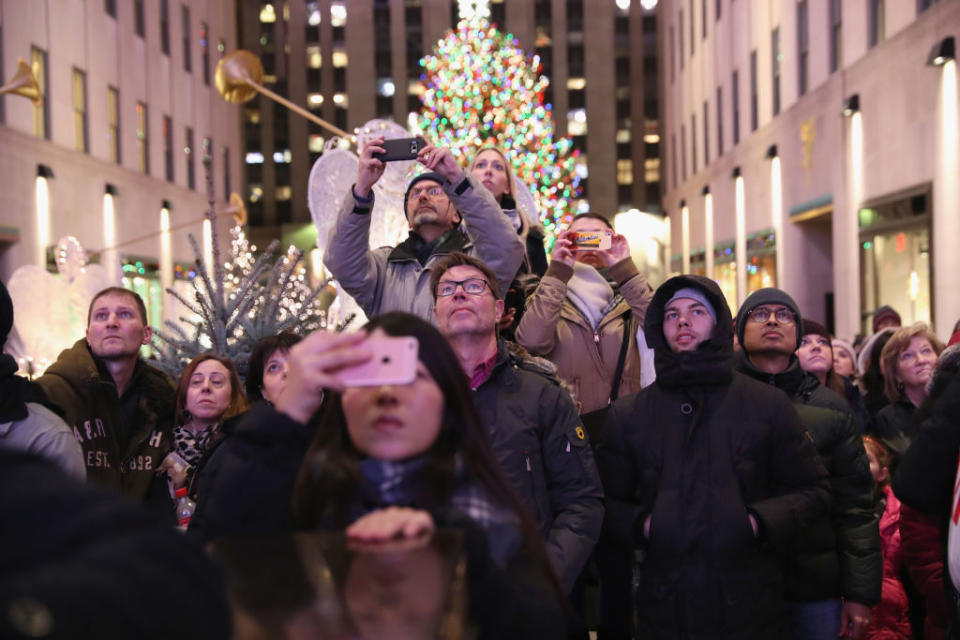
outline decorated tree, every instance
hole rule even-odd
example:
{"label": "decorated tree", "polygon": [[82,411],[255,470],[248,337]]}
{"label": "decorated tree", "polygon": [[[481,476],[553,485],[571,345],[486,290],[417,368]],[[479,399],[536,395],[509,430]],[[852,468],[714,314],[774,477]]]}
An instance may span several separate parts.
{"label": "decorated tree", "polygon": [[515,176],[532,190],[541,221],[547,233],[553,233],[558,225],[568,223],[576,212],[574,201],[580,195],[579,178],[574,168],[576,154],[569,138],[555,139],[550,104],[544,104],[544,92],[550,81],[541,74],[542,67],[538,56],[527,56],[512,35],[502,33],[488,22],[489,13],[482,2],[462,2],[460,20],[456,29],[436,45],[434,54],[422,58],[423,106],[418,126],[431,140],[453,149],[463,158],[472,158],[483,146],[496,145],[507,152]]}

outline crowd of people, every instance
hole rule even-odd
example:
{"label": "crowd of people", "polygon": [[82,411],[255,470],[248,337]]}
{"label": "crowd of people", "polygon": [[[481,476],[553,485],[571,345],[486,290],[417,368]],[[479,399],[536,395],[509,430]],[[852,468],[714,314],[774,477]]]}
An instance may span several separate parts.
{"label": "crowd of people", "polygon": [[[91,302],[85,338],[68,348],[35,384],[17,376],[14,359],[3,354],[0,435],[4,541],[23,552],[0,561],[0,629],[14,637],[68,637],[80,627],[107,637],[227,637],[232,623],[214,560],[200,549],[217,541],[285,536],[300,530],[336,531],[361,546],[430,539],[439,529],[463,532],[472,612],[479,637],[620,638],[946,638],[956,627],[960,558],[954,477],[960,451],[960,347],[946,348],[926,325],[904,326],[889,306],[874,313],[874,333],[857,349],[803,313],[788,292],[771,287],[751,293],[734,315],[715,281],[695,275],[673,276],[654,291],[633,261],[626,241],[601,214],[579,214],[555,242],[548,267],[541,231],[516,210],[508,155],[486,147],[463,170],[448,149],[426,146],[417,157],[426,170],[410,181],[404,199],[410,237],[395,247],[368,249],[374,183],[383,175],[382,140],[373,140],[361,153],[358,173],[331,232],[324,264],[371,319],[362,331],[264,336],[241,373],[226,357],[206,352],[192,359],[175,382],[139,355],[152,336],[142,299],[122,287],[100,291]],[[372,362],[379,338],[412,338],[418,353],[413,380],[365,385],[348,382],[344,373]],[[162,609],[189,594],[189,625],[174,627]],[[186,493],[192,506],[186,535],[175,532],[178,499]],[[0,286],[0,334],[10,333],[14,309]],[[609,248],[579,246],[578,233],[610,236]],[[82,479],[127,500],[82,487]]]}

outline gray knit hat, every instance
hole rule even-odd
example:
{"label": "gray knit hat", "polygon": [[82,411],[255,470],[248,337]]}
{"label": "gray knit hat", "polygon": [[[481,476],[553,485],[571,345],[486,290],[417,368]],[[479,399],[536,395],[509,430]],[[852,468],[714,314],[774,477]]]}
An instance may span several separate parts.
{"label": "gray knit hat", "polygon": [[799,348],[803,332],[802,318],[798,306],[791,296],[782,290],[770,287],[761,289],[748,296],[738,311],[736,318],[736,334],[740,345],[744,345],[745,324],[749,313],[754,309],[763,305],[777,304],[788,307],[794,314],[796,318],[796,329],[797,348]]}
{"label": "gray knit hat", "polygon": [[664,306],[664,310],[668,306],[675,300],[682,298],[692,299],[702,304],[711,316],[715,325],[717,321],[716,312],[704,293],[698,289],[691,287],[685,287],[676,291]]}

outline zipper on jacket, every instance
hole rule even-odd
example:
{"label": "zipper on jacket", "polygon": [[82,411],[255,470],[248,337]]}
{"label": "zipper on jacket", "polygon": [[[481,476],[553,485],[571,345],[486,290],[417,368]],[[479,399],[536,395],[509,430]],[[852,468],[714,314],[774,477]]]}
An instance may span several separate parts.
{"label": "zipper on jacket", "polygon": [[568,439],[566,446],[566,452],[569,453],[571,452],[571,445]]}
{"label": "zipper on jacket", "polygon": [[526,469],[528,472],[532,472],[532,467],[531,462],[528,451],[524,451],[524,455],[525,459]]}
{"label": "zipper on jacket", "polygon": [[595,344],[599,344],[600,343],[600,339],[599,334],[595,329],[594,334],[594,340]]}

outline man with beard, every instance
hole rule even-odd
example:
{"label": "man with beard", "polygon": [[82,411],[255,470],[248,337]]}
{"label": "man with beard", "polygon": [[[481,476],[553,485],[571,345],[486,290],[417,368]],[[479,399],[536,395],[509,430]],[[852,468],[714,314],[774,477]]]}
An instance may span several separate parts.
{"label": "man with beard", "polygon": [[782,390],[791,398],[803,424],[812,437],[823,464],[827,469],[834,500],[831,513],[807,528],[796,547],[781,559],[795,640],[808,640],[845,635],[855,640],[863,635],[871,619],[871,606],[880,600],[882,571],[878,517],[873,511],[874,484],[865,450],[849,407],[838,394],[822,386],[814,374],[803,371],[796,355],[803,333],[802,317],[794,300],[784,290],[765,288],[752,293],[743,303],[736,317],[736,333],[742,348],[738,368],[741,373]]}
{"label": "man with beard", "polygon": [[469,173],[462,170],[449,149],[429,145],[420,151],[417,160],[430,171],[413,178],[406,189],[404,210],[410,230],[408,238],[397,246],[369,250],[370,214],[374,204],[373,187],[383,174],[386,164],[375,155],[384,152],[382,137],[371,141],[361,153],[357,180],[348,193],[331,233],[324,261],[331,274],[369,317],[396,310],[410,312],[434,323],[433,296],[430,287],[431,273],[437,261],[456,250],[474,256],[491,267],[502,290],[510,285],[523,258],[524,247],[507,217],[503,215],[493,195]]}
{"label": "man with beard", "polygon": [[[150,494],[158,466],[170,449],[175,402],[175,387],[170,377],[149,365],[139,357],[139,348],[150,341],[152,331],[146,322],[146,310],[140,295],[119,287],[111,287],[96,294],[89,308],[86,337],[62,352],[38,381],[49,399],[63,409],[65,421],[72,429],[83,450],[89,480],[111,487],[138,501],[146,500]],[[162,498],[156,505],[169,506],[165,485],[158,483],[165,491],[153,493],[153,497]]]}

